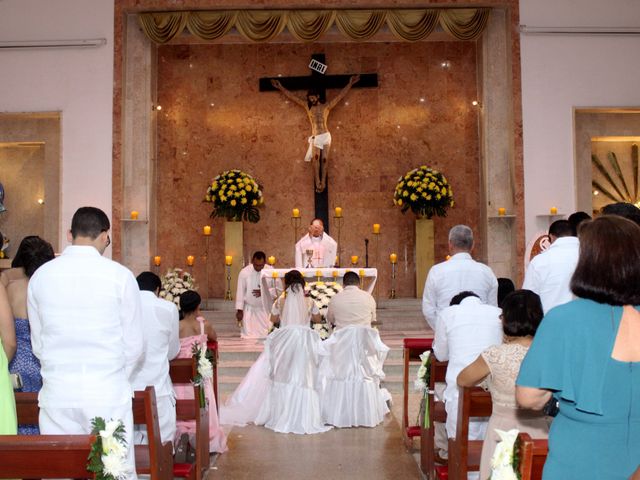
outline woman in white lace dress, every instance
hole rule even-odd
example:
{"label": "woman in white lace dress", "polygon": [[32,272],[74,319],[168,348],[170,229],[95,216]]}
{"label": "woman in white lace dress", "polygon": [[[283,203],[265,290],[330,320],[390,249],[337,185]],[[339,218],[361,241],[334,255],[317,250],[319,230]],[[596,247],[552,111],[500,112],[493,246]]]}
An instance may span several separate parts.
{"label": "woman in white lace dress", "polygon": [[473,386],[485,379],[492,397],[493,412],[490,418],[483,446],[480,467],[480,480],[488,479],[490,475],[490,461],[496,445],[500,440],[494,429],[507,431],[514,428],[530,434],[534,438],[547,438],[549,426],[548,419],[541,412],[518,408],[515,396],[515,382],[518,375],[521,363],[528,350],[543,315],[542,308],[539,296],[530,290],[518,290],[505,297],[502,306],[503,312],[501,316],[503,324],[504,338],[502,345],[489,347],[470,365],[461,371],[457,379],[458,386]]}

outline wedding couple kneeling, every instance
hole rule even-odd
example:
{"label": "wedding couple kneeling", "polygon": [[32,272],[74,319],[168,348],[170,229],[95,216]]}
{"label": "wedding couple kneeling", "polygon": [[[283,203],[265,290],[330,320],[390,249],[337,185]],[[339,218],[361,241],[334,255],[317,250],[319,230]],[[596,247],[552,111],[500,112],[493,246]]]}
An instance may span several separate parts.
{"label": "wedding couple kneeling", "polygon": [[283,433],[311,434],[325,432],[333,427],[377,426],[389,410],[387,404],[390,396],[386,389],[380,389],[380,380],[385,377],[382,368],[389,349],[381,341],[377,331],[369,327],[354,325],[337,329],[330,338],[323,342],[316,331],[309,328],[310,321],[320,321],[318,306],[304,292],[305,280],[300,272],[293,270],[285,275],[285,292],[275,301],[271,311],[272,321],[281,325],[266,338],[264,350],[235,391],[220,410],[220,420],[222,424],[242,426],[252,423]]}

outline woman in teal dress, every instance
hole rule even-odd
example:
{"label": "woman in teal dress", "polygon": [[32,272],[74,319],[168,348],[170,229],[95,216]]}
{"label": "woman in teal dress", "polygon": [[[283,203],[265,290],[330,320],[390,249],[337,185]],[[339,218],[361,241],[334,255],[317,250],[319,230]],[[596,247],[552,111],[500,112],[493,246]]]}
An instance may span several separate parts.
{"label": "woman in teal dress", "polygon": [[640,227],[625,218],[604,215],[582,226],[580,233],[580,257],[571,282],[572,291],[578,299],[550,310],[543,320],[521,367],[517,382],[517,401],[523,407],[541,409],[552,397],[558,400],[559,412],[553,421],[549,435],[549,451],[543,474],[544,480],[624,480],[629,479],[640,463]]}

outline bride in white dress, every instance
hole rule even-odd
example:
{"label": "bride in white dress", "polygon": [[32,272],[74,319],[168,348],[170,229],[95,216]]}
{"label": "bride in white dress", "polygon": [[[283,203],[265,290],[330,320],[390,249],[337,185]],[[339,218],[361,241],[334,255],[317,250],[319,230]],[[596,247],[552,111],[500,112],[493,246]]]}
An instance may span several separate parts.
{"label": "bride in white dress", "polygon": [[322,420],[319,394],[317,388],[317,377],[321,339],[316,331],[309,328],[309,321],[320,321],[319,311],[312,299],[304,296],[305,280],[299,271],[293,270],[285,275],[285,291],[274,303],[271,313],[271,321],[275,324],[280,323],[280,328],[270,334],[265,341],[265,348],[234,393],[220,410],[221,424],[242,425],[254,423],[282,433],[310,434],[324,432],[330,429]]}

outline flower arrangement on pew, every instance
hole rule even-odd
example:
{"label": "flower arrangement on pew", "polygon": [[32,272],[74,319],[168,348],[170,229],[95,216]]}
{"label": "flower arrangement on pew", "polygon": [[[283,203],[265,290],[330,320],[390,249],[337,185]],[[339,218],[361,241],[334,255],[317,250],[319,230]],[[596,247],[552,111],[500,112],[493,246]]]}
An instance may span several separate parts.
{"label": "flower arrangement on pew", "polygon": [[491,459],[491,473],[490,480],[519,480],[519,474],[517,473],[519,468],[518,461],[518,457],[515,452],[516,444],[516,440],[519,432],[516,428],[508,431],[503,431],[499,429],[495,429],[501,440],[496,446],[494,453]]}
{"label": "flower arrangement on pew", "polygon": [[195,341],[192,347],[193,356],[197,361],[197,373],[193,379],[193,384],[200,387],[200,405],[203,409],[206,405],[206,402],[204,390],[204,386],[205,380],[213,378],[213,367],[215,360],[213,353],[206,345],[203,345]]}
{"label": "flower arrangement on pew", "polygon": [[445,176],[440,172],[429,167],[423,165],[408,172],[403,176],[399,178],[395,189],[393,198],[394,204],[400,207],[403,214],[410,209],[415,215],[429,219],[435,216],[446,217],[448,208],[453,207],[455,203],[453,197],[452,189]]}
{"label": "flower arrangement on pew", "polygon": [[179,310],[180,308],[180,295],[188,290],[195,290],[196,286],[195,279],[190,273],[179,268],[172,268],[165,275],[161,277],[161,289],[159,293],[159,297],[176,304]]}
{"label": "flower arrangement on pew", "polygon": [[88,459],[87,470],[94,473],[96,480],[121,480],[130,475],[130,467],[126,464],[127,450],[127,443],[125,439],[125,429],[121,420],[112,420],[106,421],[100,417],[94,417],[91,422],[92,429],[91,433],[96,436],[96,440],[92,446]]}
{"label": "flower arrangement on pew", "polygon": [[237,169],[233,169],[221,173],[214,178],[207,189],[204,201],[214,204],[211,217],[222,217],[230,221],[237,221],[244,220],[256,224],[260,219],[260,214],[258,209],[264,202],[261,186],[247,173]]}
{"label": "flower arrangement on pew", "polygon": [[[427,429],[429,422],[429,405],[428,400],[430,376],[430,364],[432,359],[430,350],[428,350],[419,355],[421,363],[416,375],[416,379],[414,382],[414,389],[423,394],[420,405],[419,414],[423,415],[422,425]],[[420,420],[418,420],[417,424],[420,424]]]}
{"label": "flower arrangement on pew", "polygon": [[339,283],[335,282],[327,282],[317,281],[313,282],[307,283],[305,287],[305,293],[313,299],[321,314],[323,323],[312,323],[311,327],[318,332],[322,340],[326,340],[331,333],[331,326],[326,321],[326,315],[331,298],[343,289]]}

